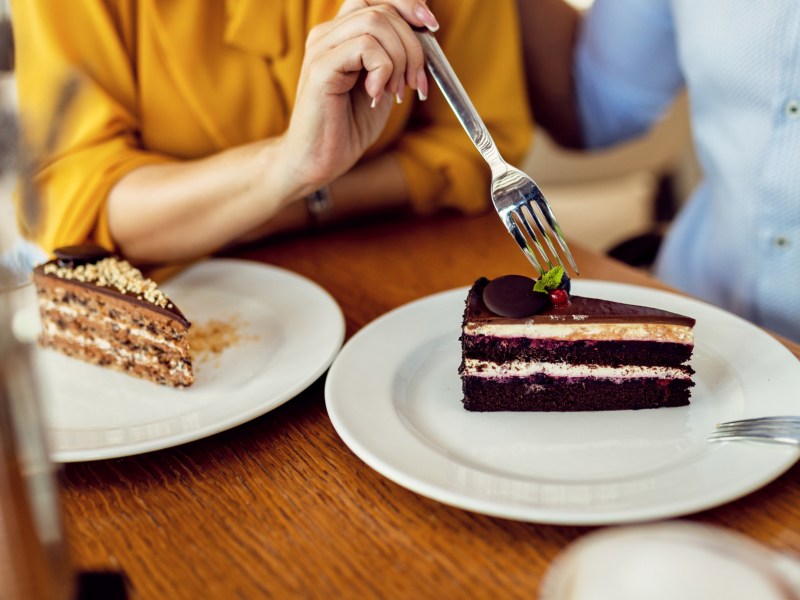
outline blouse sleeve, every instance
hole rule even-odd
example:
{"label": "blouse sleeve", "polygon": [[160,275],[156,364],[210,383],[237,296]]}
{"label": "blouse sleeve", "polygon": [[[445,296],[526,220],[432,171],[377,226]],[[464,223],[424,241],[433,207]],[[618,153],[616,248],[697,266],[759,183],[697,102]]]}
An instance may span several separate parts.
{"label": "blouse sleeve", "polygon": [[[57,0],[12,0],[12,16],[16,42],[17,78],[21,116],[27,153],[32,159],[36,194],[34,199],[18,197],[18,202],[36,201],[37,207],[23,207],[19,212],[23,233],[49,252],[59,246],[75,244],[91,239],[109,248],[113,247],[106,211],[106,200],[111,189],[125,174],[145,164],[169,162],[171,158],[142,150],[139,143],[136,89],[131,47],[133,26],[129,0],[64,2]],[[74,90],[67,105],[59,107],[67,89]],[[38,215],[34,223],[26,215]]]}
{"label": "blouse sleeve", "polygon": [[[533,126],[525,94],[517,12],[513,0],[462,0],[445,2],[432,0],[429,4],[442,25],[436,37],[505,159],[512,164],[519,163],[530,146]],[[465,132],[431,77],[428,101],[419,103],[412,117],[409,130],[398,143],[396,153],[406,175],[412,202],[418,212],[429,213],[442,208],[454,208],[466,213],[477,213],[489,206],[490,170]]]}

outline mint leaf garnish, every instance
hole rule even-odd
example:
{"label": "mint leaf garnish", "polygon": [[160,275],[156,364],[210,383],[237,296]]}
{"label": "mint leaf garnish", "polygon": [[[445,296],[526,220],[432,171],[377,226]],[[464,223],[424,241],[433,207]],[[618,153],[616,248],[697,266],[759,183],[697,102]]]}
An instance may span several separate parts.
{"label": "mint leaf garnish", "polygon": [[564,273],[564,269],[560,266],[556,266],[546,272],[535,282],[534,291],[546,293],[550,291],[558,288],[561,283]]}

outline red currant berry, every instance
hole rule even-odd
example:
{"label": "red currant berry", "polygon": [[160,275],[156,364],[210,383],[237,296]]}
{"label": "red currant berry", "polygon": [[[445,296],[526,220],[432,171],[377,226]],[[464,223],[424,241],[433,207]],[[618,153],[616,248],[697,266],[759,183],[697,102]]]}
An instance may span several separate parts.
{"label": "red currant berry", "polygon": [[567,304],[569,297],[568,293],[563,289],[556,289],[549,292],[550,299],[554,305],[562,305]]}

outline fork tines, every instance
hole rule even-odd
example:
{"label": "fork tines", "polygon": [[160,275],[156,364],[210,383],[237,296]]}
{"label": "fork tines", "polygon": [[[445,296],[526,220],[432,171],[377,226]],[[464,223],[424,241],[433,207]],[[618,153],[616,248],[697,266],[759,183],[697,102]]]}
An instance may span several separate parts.
{"label": "fork tines", "polygon": [[800,445],[800,416],[775,416],[738,420],[718,424],[715,429],[707,438],[711,441],[742,440],[751,440]]}
{"label": "fork tines", "polygon": [[[539,194],[526,197],[524,201],[513,206],[509,206],[502,216],[507,228],[530,261],[539,272],[543,273],[554,266],[554,262],[566,270],[568,266],[562,258],[563,253],[574,274],[579,274],[576,263],[569,249],[560,226],[543,196]],[[558,252],[552,240],[551,231],[555,238],[562,253]],[[536,204],[538,211],[531,202]]]}
{"label": "fork tines", "polygon": [[746,440],[770,442],[778,444],[783,444],[800,445],[800,432],[788,432],[776,430],[769,432],[748,431],[736,433],[731,433],[715,432],[708,436],[707,440],[711,442]]}
{"label": "fork tines", "polygon": [[749,424],[780,425],[787,424],[795,424],[800,426],[800,416],[788,415],[782,416],[773,416],[752,418],[730,421],[717,424],[717,429],[736,427]]}

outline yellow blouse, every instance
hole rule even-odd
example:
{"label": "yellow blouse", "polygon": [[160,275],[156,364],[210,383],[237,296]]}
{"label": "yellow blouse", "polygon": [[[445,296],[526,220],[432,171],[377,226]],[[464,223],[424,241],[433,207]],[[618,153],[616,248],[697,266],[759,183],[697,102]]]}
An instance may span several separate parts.
{"label": "yellow blouse", "polygon": [[[40,217],[35,225],[20,217],[23,232],[47,250],[92,239],[113,248],[105,209],[107,194],[121,177],[142,165],[200,158],[230,147],[283,133],[288,124],[303,57],[305,40],[312,26],[335,17],[341,0],[12,0],[21,113],[29,146],[38,162],[35,173]],[[507,161],[518,162],[530,144],[532,124],[525,96],[517,17],[513,0],[429,0],[442,28],[436,35]],[[429,99],[421,103],[409,92],[405,103],[395,106],[382,136],[366,154],[392,152],[403,168],[415,209],[423,214],[449,206],[471,214],[488,206],[489,171],[431,79]],[[76,76],[79,86],[54,143],[47,142],[60,92]]]}

